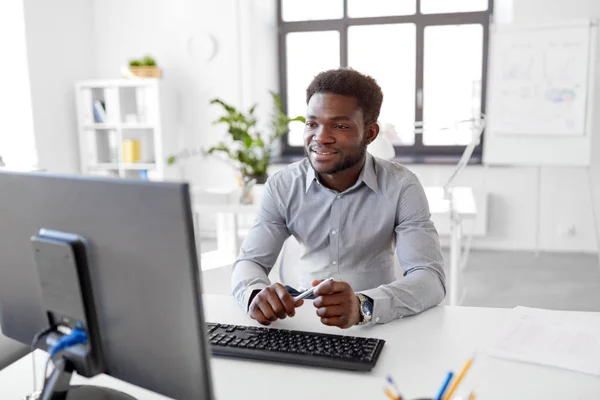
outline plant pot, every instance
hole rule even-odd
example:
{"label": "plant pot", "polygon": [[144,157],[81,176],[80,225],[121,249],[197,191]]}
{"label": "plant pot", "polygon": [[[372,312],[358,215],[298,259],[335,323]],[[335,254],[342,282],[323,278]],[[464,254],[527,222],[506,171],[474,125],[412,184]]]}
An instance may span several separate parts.
{"label": "plant pot", "polygon": [[139,78],[162,78],[162,71],[158,67],[154,66],[130,66],[130,70],[133,75]]}
{"label": "plant pot", "polygon": [[266,175],[249,175],[247,176],[251,181],[251,179],[255,179],[257,181],[254,183],[259,184],[265,184],[267,180],[268,176]]}

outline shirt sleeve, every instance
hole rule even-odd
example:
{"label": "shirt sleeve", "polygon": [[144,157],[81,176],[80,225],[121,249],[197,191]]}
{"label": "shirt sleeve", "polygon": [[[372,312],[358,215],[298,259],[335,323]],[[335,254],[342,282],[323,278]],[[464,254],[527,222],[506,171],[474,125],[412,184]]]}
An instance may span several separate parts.
{"label": "shirt sleeve", "polygon": [[280,202],[272,187],[272,183],[269,179],[265,185],[260,207],[254,223],[242,245],[239,257],[233,265],[231,285],[234,297],[243,309],[247,310],[250,297],[253,291],[257,289],[262,289],[271,284],[268,276],[280,252],[285,240],[290,236]]}
{"label": "shirt sleeve", "polygon": [[379,287],[360,292],[374,300],[372,321],[376,323],[386,323],[392,320],[421,312],[438,304],[443,300],[446,294],[445,275],[443,268],[443,259],[437,231],[431,219],[428,203],[423,187],[415,176],[411,175],[406,186],[401,193],[397,211],[397,221],[395,229],[396,239],[396,251],[399,262],[405,272],[403,278]]}

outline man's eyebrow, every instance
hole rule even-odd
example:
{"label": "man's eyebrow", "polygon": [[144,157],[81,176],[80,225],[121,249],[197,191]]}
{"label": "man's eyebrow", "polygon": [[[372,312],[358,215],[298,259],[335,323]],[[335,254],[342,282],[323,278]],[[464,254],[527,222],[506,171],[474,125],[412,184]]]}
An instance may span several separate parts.
{"label": "man's eyebrow", "polygon": [[[329,118],[329,120],[334,121],[350,121],[351,119],[350,117],[341,115],[342,116],[337,116]],[[315,120],[313,119],[318,119],[318,117],[313,115],[309,115],[308,114],[307,119]]]}

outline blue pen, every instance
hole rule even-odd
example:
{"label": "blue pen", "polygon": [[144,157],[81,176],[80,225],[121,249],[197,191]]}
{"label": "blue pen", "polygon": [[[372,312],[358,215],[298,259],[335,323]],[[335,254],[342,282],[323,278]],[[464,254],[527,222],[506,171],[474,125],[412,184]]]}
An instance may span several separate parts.
{"label": "blue pen", "polygon": [[393,388],[395,392],[395,397],[399,400],[403,399],[402,398],[402,396],[401,396],[398,388],[393,380],[391,376],[387,376],[387,381]]}
{"label": "blue pen", "polygon": [[441,388],[439,393],[436,398],[438,400],[442,400],[444,394],[453,376],[453,372],[451,371],[450,371],[447,376],[444,383]]}

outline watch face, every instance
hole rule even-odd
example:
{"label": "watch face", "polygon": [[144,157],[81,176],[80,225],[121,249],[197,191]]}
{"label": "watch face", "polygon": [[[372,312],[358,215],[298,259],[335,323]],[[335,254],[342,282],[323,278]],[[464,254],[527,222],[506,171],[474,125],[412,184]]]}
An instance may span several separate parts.
{"label": "watch face", "polygon": [[372,312],[372,306],[371,302],[367,301],[363,301],[362,304],[362,311],[364,315],[371,316]]}

